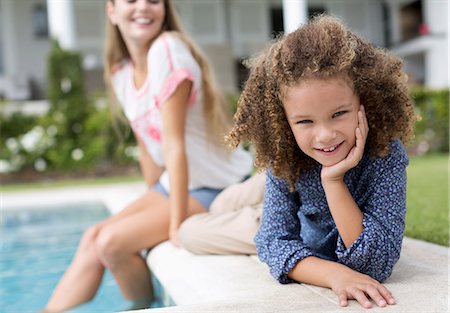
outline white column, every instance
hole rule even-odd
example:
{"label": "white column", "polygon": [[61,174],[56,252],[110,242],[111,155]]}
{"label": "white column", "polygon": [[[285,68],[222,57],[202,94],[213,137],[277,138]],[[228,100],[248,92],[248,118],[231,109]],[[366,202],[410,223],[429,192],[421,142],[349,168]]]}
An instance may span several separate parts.
{"label": "white column", "polygon": [[2,35],[3,62],[4,74],[6,76],[11,76],[19,71],[18,67],[17,52],[16,52],[18,48],[17,43],[16,28],[14,23],[15,19],[15,16],[13,0],[1,0],[1,15],[0,19],[1,23]]}
{"label": "white column", "polygon": [[390,19],[389,24],[390,22],[391,38],[391,43],[395,45],[400,43],[401,41],[401,33],[400,10],[400,6],[398,2],[389,1],[388,4],[388,8],[390,12]]}
{"label": "white column", "polygon": [[300,25],[305,23],[308,21],[307,6],[307,0],[283,0],[283,13],[284,29],[285,33],[291,32],[298,28]]}
{"label": "white column", "polygon": [[50,36],[58,40],[62,48],[68,49],[72,49],[76,48],[75,20],[74,17],[74,7],[73,0],[47,0],[47,6]]}
{"label": "white column", "polygon": [[450,86],[448,68],[449,70],[449,54],[448,41],[444,40],[438,40],[441,38],[429,42],[429,48],[425,55],[425,84],[426,86],[434,89],[447,88]]}

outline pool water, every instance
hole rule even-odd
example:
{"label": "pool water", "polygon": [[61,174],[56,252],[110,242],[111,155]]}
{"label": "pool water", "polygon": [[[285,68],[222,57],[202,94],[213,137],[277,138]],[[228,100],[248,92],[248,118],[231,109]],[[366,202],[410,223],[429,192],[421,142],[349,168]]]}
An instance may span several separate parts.
{"label": "pool water", "polygon": [[[34,312],[38,312],[44,308],[52,292],[74,255],[79,241],[84,231],[90,226],[110,215],[102,203],[75,203],[56,207],[28,208],[9,210],[2,207],[0,223],[0,312]],[[107,270],[99,290],[93,301],[71,310],[70,312],[110,312],[126,310],[132,307],[132,303],[123,298],[117,285],[110,272]],[[152,307],[158,307],[163,306],[161,301],[157,300]],[[158,287],[154,292],[158,294]]]}

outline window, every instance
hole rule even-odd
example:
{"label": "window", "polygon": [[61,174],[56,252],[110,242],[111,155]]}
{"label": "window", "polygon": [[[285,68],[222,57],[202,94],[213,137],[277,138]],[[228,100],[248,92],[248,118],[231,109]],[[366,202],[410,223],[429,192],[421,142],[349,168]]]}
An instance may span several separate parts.
{"label": "window", "polygon": [[47,11],[45,6],[41,4],[36,4],[33,8],[32,14],[33,32],[34,36],[37,38],[48,38],[48,30]]}
{"label": "window", "polygon": [[404,41],[412,39],[419,36],[422,23],[423,23],[422,14],[422,5],[421,1],[415,1],[410,4],[403,6],[400,10],[401,32],[402,40]]}

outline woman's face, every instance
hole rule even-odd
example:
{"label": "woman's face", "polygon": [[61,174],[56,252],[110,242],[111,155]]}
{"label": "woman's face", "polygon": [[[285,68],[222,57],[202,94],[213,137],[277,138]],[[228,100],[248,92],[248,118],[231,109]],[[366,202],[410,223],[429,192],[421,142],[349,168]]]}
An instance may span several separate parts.
{"label": "woman's face", "polygon": [[285,88],[283,103],[286,116],[299,148],[308,156],[325,166],[331,166],[345,159],[351,149],[355,146],[356,138],[355,131],[358,126],[358,113],[360,105],[359,99],[347,82],[343,79],[334,78],[330,79],[310,79],[298,85]]}
{"label": "woman's face", "polygon": [[124,39],[127,44],[134,44],[147,46],[161,33],[165,15],[165,11],[164,0],[113,0],[107,2],[107,13],[113,25],[116,25],[119,29]]}

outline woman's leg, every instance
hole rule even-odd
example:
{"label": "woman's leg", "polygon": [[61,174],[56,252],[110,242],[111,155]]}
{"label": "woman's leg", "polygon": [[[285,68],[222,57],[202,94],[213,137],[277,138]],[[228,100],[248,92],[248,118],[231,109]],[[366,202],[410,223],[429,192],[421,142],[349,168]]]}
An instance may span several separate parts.
{"label": "woman's leg", "polygon": [[[103,277],[105,265],[100,258],[98,253],[99,247],[109,248],[105,241],[109,229],[99,240],[98,236],[108,226],[115,223],[146,210],[152,207],[151,203],[155,197],[158,199],[163,196],[153,191],[149,191],[119,213],[96,225],[87,230],[83,236],[75,256],[65,273],[59,282],[46,306],[46,311],[53,312],[60,312],[91,300],[95,295]],[[191,200],[189,214],[195,213],[204,212],[204,208],[195,200]],[[156,242],[162,241],[165,236],[158,236],[158,229],[156,225],[156,237],[150,240],[151,246]],[[151,221],[145,225],[145,228],[150,228],[159,221]],[[135,257],[133,263],[139,263],[138,268],[142,269],[142,262]],[[135,252],[148,246],[137,247]],[[130,298],[133,298],[133,292],[129,293],[125,292],[125,294],[130,294]],[[132,235],[127,237],[134,240]],[[169,223],[162,220],[162,224]],[[134,229],[135,225],[130,228]]]}
{"label": "woman's leg", "polygon": [[46,311],[51,312],[61,312],[69,308],[91,300],[94,296],[101,282],[104,272],[104,267],[99,258],[95,249],[95,239],[101,227],[101,224],[97,224],[86,231],[81,240],[75,256],[70,265],[59,282],[46,306]]}
{"label": "woman's leg", "polygon": [[[153,247],[159,243],[168,239],[169,219],[169,200],[157,191],[149,191],[146,196],[140,199],[141,205],[146,208],[107,225],[103,227],[97,237],[95,242],[97,254],[102,262],[112,273],[118,283],[125,298],[135,301],[151,298],[151,283],[149,271],[145,261],[140,255],[140,251],[145,248]],[[188,207],[188,216],[197,213],[205,212],[205,208],[197,201],[190,197]]]}
{"label": "woman's leg", "polygon": [[214,200],[211,204],[209,213],[199,214],[186,219],[182,224],[179,231],[179,240],[182,247],[196,254],[256,254],[256,249],[253,239],[259,227],[265,188],[265,173],[260,173],[255,175],[243,182],[231,185],[222,191]]}

